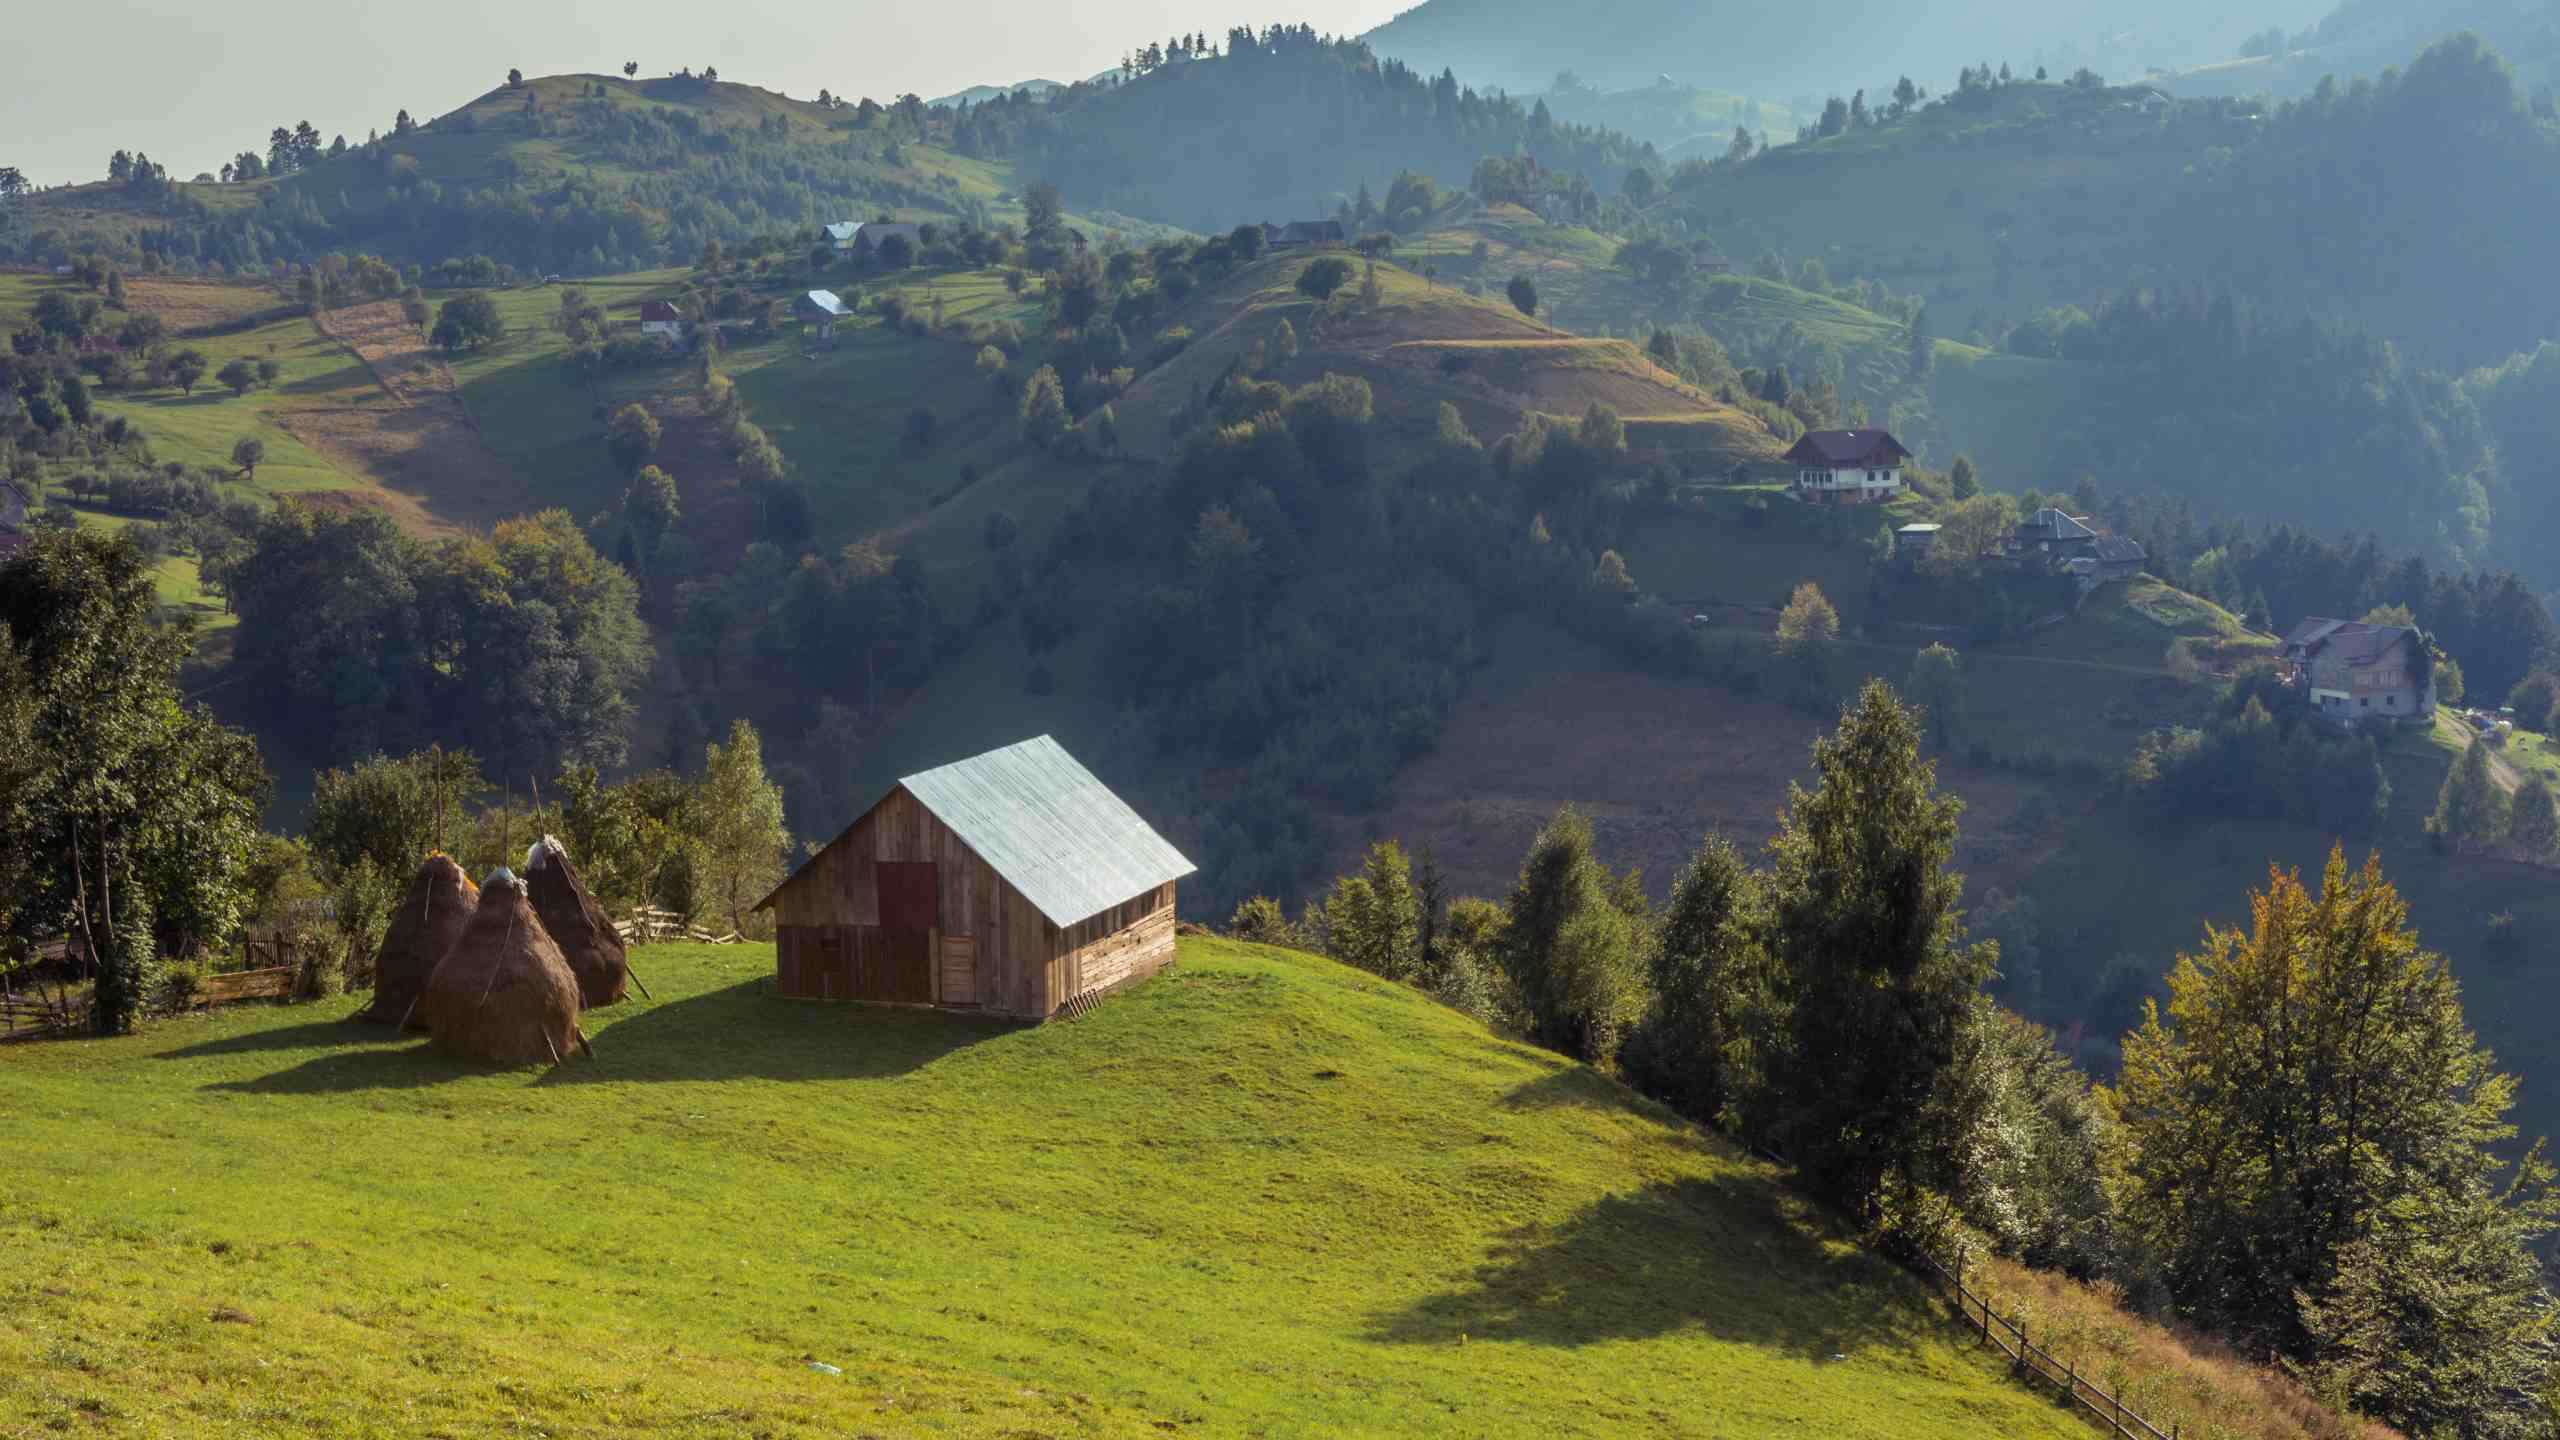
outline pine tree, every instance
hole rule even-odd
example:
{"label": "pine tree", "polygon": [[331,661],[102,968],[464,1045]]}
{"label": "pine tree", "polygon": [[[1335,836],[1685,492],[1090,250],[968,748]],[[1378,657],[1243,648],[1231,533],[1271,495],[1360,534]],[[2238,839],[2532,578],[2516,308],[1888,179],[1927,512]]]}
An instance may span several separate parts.
{"label": "pine tree", "polygon": [[2494,849],[2506,840],[2511,803],[2492,775],[2490,747],[2475,738],[2446,776],[2435,811],[2426,826],[2439,845],[2457,852],[2484,852]]}
{"label": "pine tree", "polygon": [[1678,876],[1648,959],[1654,1006],[1622,1059],[1635,1083],[1689,1117],[1747,1131],[1761,1096],[1760,1058],[1770,1040],[1771,996],[1765,941],[1766,915],[1762,882],[1728,840],[1711,836]]}
{"label": "pine tree", "polygon": [[2527,778],[2513,796],[2508,837],[2514,848],[2528,860],[2547,861],[2560,855],[2560,796],[2544,776],[2536,774]]}
{"label": "pine tree", "polygon": [[1593,855],[1590,823],[1568,806],[1553,818],[1535,840],[1507,903],[1497,959],[1523,999],[1533,1042],[1595,1063],[1612,1057],[1624,1030],[1641,1012],[1635,924],[1612,899],[1612,879]]}
{"label": "pine tree", "polygon": [[1406,855],[1394,841],[1381,841],[1365,852],[1361,871],[1337,878],[1323,905],[1326,954],[1386,979],[1409,983],[1419,976],[1418,951],[1419,908]]}
{"label": "pine tree", "polygon": [[1814,744],[1815,790],[1792,789],[1769,876],[1769,931],[1785,1043],[1772,1058],[1770,1131],[1820,1194],[1873,1218],[1893,1176],[1916,1170],[1924,1109],[1954,1055],[1958,1034],[1996,959],[1995,946],[1967,944],[1958,909],[1963,880],[1950,869],[1961,802],[1937,790],[1934,766],[1920,757],[1917,720],[1885,683],[1871,679],[1837,731]]}
{"label": "pine tree", "polygon": [[1971,499],[1980,494],[1980,486],[1974,462],[1967,455],[1958,455],[1954,461],[1949,474],[1951,498],[1959,502]]}

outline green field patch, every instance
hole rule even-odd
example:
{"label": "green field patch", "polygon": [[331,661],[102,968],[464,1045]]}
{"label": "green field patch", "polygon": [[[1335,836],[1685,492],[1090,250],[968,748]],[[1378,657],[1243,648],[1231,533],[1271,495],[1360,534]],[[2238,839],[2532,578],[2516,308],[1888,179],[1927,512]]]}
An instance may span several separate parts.
{"label": "green field patch", "polygon": [[14,1048],[0,1066],[0,1239],[19,1260],[0,1340],[0,1387],[13,1418],[141,1431],[366,1437],[540,1429],[555,1435],[1135,1434],[1644,1433],[1938,1437],[2077,1435],[2076,1423],[1988,1363],[1907,1275],[1851,1246],[1755,1162],[1571,1063],[1509,1043],[1414,993],[1317,959],[1223,942],[1184,940],[1180,966],[1071,1023],[1019,1029],[956,1016],[788,1003],[770,993],[771,947],[646,947],[634,957],[656,995],[586,1017],[598,1058],[555,1072],[477,1072],[392,1032],[345,1023],[362,997],[159,1024],[130,1039]]}

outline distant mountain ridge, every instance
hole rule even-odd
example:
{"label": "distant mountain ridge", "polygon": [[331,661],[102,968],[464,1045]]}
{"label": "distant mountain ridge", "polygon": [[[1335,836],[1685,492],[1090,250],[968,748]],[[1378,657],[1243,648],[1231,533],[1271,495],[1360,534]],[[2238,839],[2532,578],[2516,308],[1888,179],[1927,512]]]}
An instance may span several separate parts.
{"label": "distant mountain ridge", "polygon": [[1963,65],[2006,63],[2030,72],[2039,64],[2064,72],[2086,63],[2115,78],[2135,78],[2148,69],[2192,66],[2236,55],[2244,37],[2271,25],[2308,26],[2321,15],[2317,0],[2292,0],[2239,13],[2209,0],[2168,0],[2138,9],[2112,0],[1970,0],[1961,13],[1882,0],[1814,0],[1784,8],[1718,0],[1604,0],[1568,8],[1517,0],[1427,0],[1363,36],[1378,52],[1429,72],[1451,67],[1470,83],[1527,91],[1545,89],[1562,69],[1609,90],[1646,84],[1668,75],[1674,82],[1774,98],[1879,93],[1905,73],[1933,89],[1945,87]]}
{"label": "distant mountain ridge", "polygon": [[1000,95],[1029,94],[1036,98],[1045,97],[1055,91],[1066,88],[1062,82],[1038,78],[1007,85],[976,85],[927,101],[929,107],[950,108],[965,103],[973,105],[981,104]]}

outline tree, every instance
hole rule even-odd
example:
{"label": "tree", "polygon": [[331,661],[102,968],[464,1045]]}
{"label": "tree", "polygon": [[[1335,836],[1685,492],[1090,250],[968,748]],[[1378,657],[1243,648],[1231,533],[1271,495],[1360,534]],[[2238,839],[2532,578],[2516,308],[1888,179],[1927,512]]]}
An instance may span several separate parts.
{"label": "tree", "polygon": [[2529,1246],[2553,1220],[2552,1173],[2537,1147],[2518,1162],[2503,1154],[2517,1080],[2498,1072],[2463,1020],[2458,986],[2444,957],[2423,950],[2376,858],[2353,873],[2333,848],[2315,898],[2296,873],[2273,868],[2245,929],[2208,927],[2200,950],[2180,956],[2167,978],[2169,1002],[2126,1039],[2117,1103],[2129,1145],[2124,1222],[2157,1257],[2180,1313],[2326,1377],[2365,1410],[2413,1434],[2524,1435],[2523,1414],[2544,1378],[2551,1321]]}
{"label": "tree", "polygon": [[1540,302],[1539,292],[1533,281],[1527,275],[1515,275],[1508,284],[1506,293],[1510,301],[1524,316],[1536,317]]}
{"label": "tree", "polygon": [[1593,856],[1590,822],[1569,807],[1552,818],[1533,843],[1508,902],[1496,959],[1517,989],[1527,1011],[1532,1041],[1581,1059],[1602,1063],[1614,1054],[1624,1030],[1640,1015],[1642,982],[1637,959],[1637,925],[1617,903],[1609,875]]}
{"label": "tree", "polygon": [[1322,907],[1325,952],[1333,958],[1391,980],[1411,984],[1419,975],[1418,937],[1419,911],[1406,855],[1394,841],[1381,841],[1366,851],[1360,871],[1337,878]]}
{"label": "tree", "polygon": [[637,60],[629,60],[624,63],[622,70],[626,78],[635,77],[639,67]]}
{"label": "tree", "polygon": [[1069,431],[1070,419],[1059,378],[1054,367],[1041,366],[1026,383],[1018,411],[1025,439],[1037,449],[1050,450],[1062,443]]}
{"label": "tree", "polygon": [[1593,583],[1604,590],[1622,594],[1632,594],[1637,586],[1623,559],[1615,549],[1602,551],[1593,573]]}
{"label": "tree", "polygon": [[225,363],[215,375],[216,380],[232,390],[236,397],[244,396],[258,382],[256,367],[248,360],[236,358]]}
{"label": "tree", "polygon": [[1960,502],[1972,499],[1981,493],[1975,465],[1968,455],[1956,456],[1949,473],[1951,499]]}
{"label": "tree", "polygon": [[1779,652],[1790,655],[1819,654],[1838,638],[1840,623],[1836,609],[1815,583],[1807,581],[1799,585],[1781,613],[1777,633]]}
{"label": "tree", "polygon": [[1914,383],[1925,382],[1933,372],[1935,360],[1935,340],[1925,305],[1914,314],[1909,326],[1907,365],[1909,377]]}
{"label": "tree", "polygon": [[1770,976],[1767,963],[1765,898],[1762,881],[1728,840],[1710,836],[1678,876],[1649,956],[1652,1007],[1621,1055],[1632,1082],[1684,1114],[1706,1123],[1741,1128],[1760,1097],[1759,1051],[1770,1038]]}
{"label": "tree", "polygon": [[2490,746],[2476,737],[2446,775],[2435,810],[2427,823],[2428,833],[2442,846],[2455,851],[2488,852],[2505,841],[2510,817],[2510,799],[2492,775]]}
{"label": "tree", "polygon": [[507,87],[512,89],[520,87],[524,84],[522,71],[518,68],[511,68],[507,73]]}
{"label": "tree", "polygon": [[2537,773],[2527,777],[2512,796],[2509,839],[2514,848],[2528,860],[2547,862],[2560,855],[2560,795],[2543,775]]}
{"label": "tree", "polygon": [[129,1031],[149,989],[159,953],[185,954],[227,940],[245,912],[244,868],[269,785],[253,741],[181,699],[177,672],[194,645],[189,626],[163,624],[150,561],[129,538],[78,530],[39,530],[16,557],[0,565],[0,780],[0,879],[9,889],[0,918],[21,942],[58,923],[77,935],[97,967],[92,1014],[101,1033]]}
{"label": "tree", "polygon": [[438,309],[437,318],[430,337],[433,344],[450,352],[474,349],[502,338],[504,331],[503,321],[492,298],[480,291],[468,291],[445,300]]}
{"label": "tree", "polygon": [[30,186],[22,170],[15,166],[0,166],[0,200],[16,200],[28,193]]}
{"label": "tree", "polygon": [[1272,361],[1275,365],[1285,365],[1294,360],[1299,352],[1299,344],[1296,333],[1285,316],[1277,324],[1272,334],[1269,351]]}
{"label": "tree", "polygon": [[1772,1058],[1770,1133],[1794,1159],[1819,1193],[1873,1218],[1892,1178],[1919,1173],[1925,1106],[1954,1057],[1958,1034],[1996,959],[1996,946],[1967,944],[1959,912],[1962,878],[1950,870],[1962,802],[1937,790],[1934,766],[1920,757],[1917,720],[1885,683],[1871,679],[1835,734],[1814,744],[1815,790],[1791,789],[1769,876],[1769,927],[1785,1043]]}
{"label": "tree", "polygon": [[1659,184],[1652,172],[1641,167],[1637,167],[1630,170],[1623,183],[1622,191],[1629,203],[1640,210],[1650,205],[1659,193]]}
{"label": "tree", "polygon": [[762,758],[760,737],[752,724],[743,719],[733,721],[727,745],[707,745],[705,765],[688,811],[694,834],[694,869],[697,886],[730,920],[733,930],[747,933],[747,907],[771,891],[784,876],[783,859],[791,844],[785,827],[781,791],[767,775]]}
{"label": "tree", "polygon": [[663,434],[660,422],[640,403],[632,402],[615,411],[607,423],[607,445],[616,465],[627,478],[635,476],[654,456]]}
{"label": "tree", "polygon": [[646,556],[655,556],[662,538],[675,527],[681,515],[677,485],[671,476],[654,465],[646,465],[638,471],[624,500],[625,515]]}
{"label": "tree", "polygon": [[259,437],[245,436],[237,440],[230,453],[231,462],[242,474],[245,479],[254,481],[255,470],[265,457],[265,445]]}
{"label": "tree", "polygon": [[1325,256],[1310,262],[1299,274],[1295,285],[1299,292],[1320,303],[1329,299],[1352,276],[1352,268],[1348,261],[1339,257]]}
{"label": "tree", "polygon": [[1916,655],[1907,688],[1912,703],[1925,715],[1932,739],[1941,749],[1952,744],[1961,728],[1964,684],[1959,653],[1942,643],[1935,643]]}
{"label": "tree", "polygon": [[272,385],[278,380],[281,372],[279,363],[270,358],[262,358],[255,362],[255,371],[258,382],[263,384]]}
{"label": "tree", "polygon": [[208,359],[201,353],[191,347],[179,351],[168,359],[167,372],[171,381],[185,394],[191,396],[193,385],[200,382],[208,367]]}
{"label": "tree", "polygon": [[2535,671],[2513,686],[2505,703],[2513,711],[2515,723],[2521,728],[2548,734],[2560,729],[2560,693],[2560,675],[2549,671]]}

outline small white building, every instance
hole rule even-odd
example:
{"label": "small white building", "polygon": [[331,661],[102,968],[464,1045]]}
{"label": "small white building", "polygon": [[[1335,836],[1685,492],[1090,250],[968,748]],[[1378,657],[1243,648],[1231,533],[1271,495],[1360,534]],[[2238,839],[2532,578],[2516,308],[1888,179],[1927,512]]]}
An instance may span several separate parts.
{"label": "small white building", "polygon": [[640,329],[643,336],[663,339],[675,344],[681,344],[687,336],[688,325],[681,312],[668,301],[643,301],[640,307]]}
{"label": "small white building", "polygon": [[1913,456],[1887,431],[1871,428],[1856,430],[1810,431],[1784,458],[1798,468],[1791,493],[1799,500],[1815,503],[1844,504],[1883,503],[1905,491],[1902,468]]}
{"label": "small white building", "polygon": [[835,325],[839,320],[852,318],[854,313],[834,292],[826,290],[809,290],[794,303],[803,320],[814,325],[818,339],[832,339]]}

